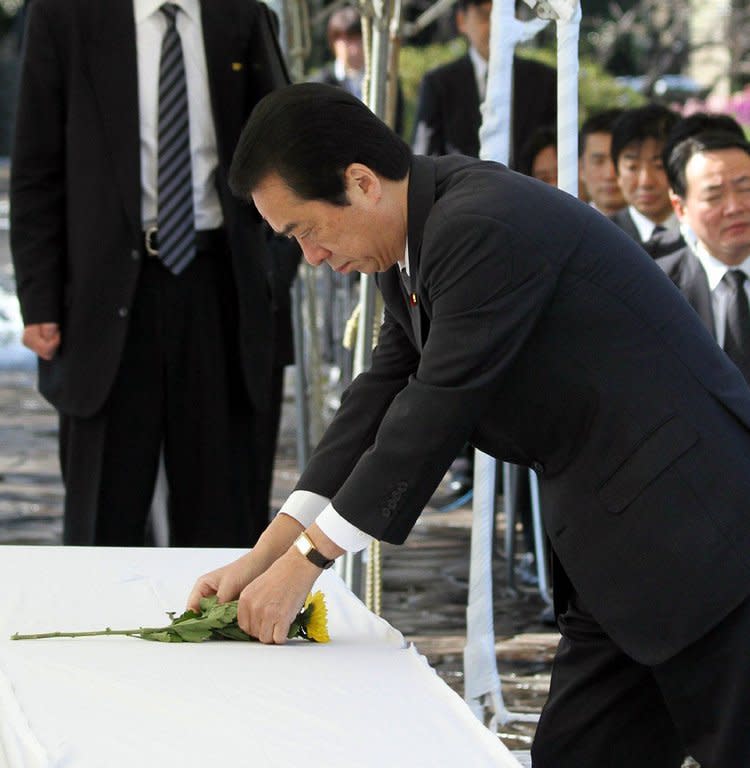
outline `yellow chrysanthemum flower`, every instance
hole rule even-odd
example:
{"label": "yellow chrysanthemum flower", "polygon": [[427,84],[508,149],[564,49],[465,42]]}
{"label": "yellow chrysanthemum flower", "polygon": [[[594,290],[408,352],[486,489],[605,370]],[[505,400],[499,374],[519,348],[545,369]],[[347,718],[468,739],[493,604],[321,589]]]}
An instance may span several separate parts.
{"label": "yellow chrysanthemum flower", "polygon": [[327,607],[325,601],[324,595],[320,590],[308,596],[305,601],[304,609],[312,608],[306,626],[306,634],[308,639],[320,643],[326,643],[330,641],[327,624],[328,619],[327,614]]}

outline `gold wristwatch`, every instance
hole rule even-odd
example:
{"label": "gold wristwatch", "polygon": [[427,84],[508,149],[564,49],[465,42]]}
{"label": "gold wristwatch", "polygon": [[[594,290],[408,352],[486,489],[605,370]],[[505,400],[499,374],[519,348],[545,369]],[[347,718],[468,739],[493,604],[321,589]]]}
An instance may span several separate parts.
{"label": "gold wristwatch", "polygon": [[302,555],[306,557],[309,561],[319,568],[324,569],[330,568],[334,564],[334,560],[328,559],[318,550],[308,535],[304,531],[294,540],[294,545]]}

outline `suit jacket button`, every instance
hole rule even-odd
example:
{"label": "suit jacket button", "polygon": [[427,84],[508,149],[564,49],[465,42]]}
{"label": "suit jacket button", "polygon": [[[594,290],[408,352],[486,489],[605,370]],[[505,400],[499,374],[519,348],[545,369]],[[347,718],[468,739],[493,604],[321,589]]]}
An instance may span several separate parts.
{"label": "suit jacket button", "polygon": [[544,466],[541,462],[536,461],[532,463],[532,469],[538,474],[543,474],[544,470]]}
{"label": "suit jacket button", "polygon": [[131,256],[132,260],[137,261],[140,259],[140,253],[138,249],[135,249],[131,250]]}
{"label": "suit jacket button", "polygon": [[119,317],[124,318],[128,315],[128,308],[126,307],[121,307],[118,309],[118,313]]}

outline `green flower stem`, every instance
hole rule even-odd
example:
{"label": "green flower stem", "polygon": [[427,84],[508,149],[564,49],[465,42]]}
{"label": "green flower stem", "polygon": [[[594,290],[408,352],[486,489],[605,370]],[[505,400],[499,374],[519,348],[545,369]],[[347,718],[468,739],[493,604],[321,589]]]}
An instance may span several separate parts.
{"label": "green flower stem", "polygon": [[100,636],[114,635],[135,636],[167,631],[171,627],[151,628],[144,627],[136,629],[113,630],[109,628],[97,631],[71,632],[54,632],[34,634],[22,634],[16,633],[11,636],[11,640],[45,639],[48,638],[73,637]]}

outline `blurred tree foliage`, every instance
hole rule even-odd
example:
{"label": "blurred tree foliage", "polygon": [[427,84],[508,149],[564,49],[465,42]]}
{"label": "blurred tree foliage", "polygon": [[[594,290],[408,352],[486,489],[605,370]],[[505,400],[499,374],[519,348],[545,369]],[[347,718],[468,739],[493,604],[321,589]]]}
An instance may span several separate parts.
{"label": "blurred tree foliage", "polygon": [[[420,47],[406,46],[400,50],[400,74],[405,104],[404,137],[409,141],[412,135],[419,88],[424,73],[466,53],[466,43],[461,37],[446,43],[437,43]],[[590,58],[582,58],[579,63],[579,121],[583,121],[588,115],[608,108],[637,106],[645,102],[645,98],[631,89],[620,85],[600,65]],[[538,60],[555,67],[555,52],[548,48],[526,48],[518,48],[517,53],[521,56]]]}

